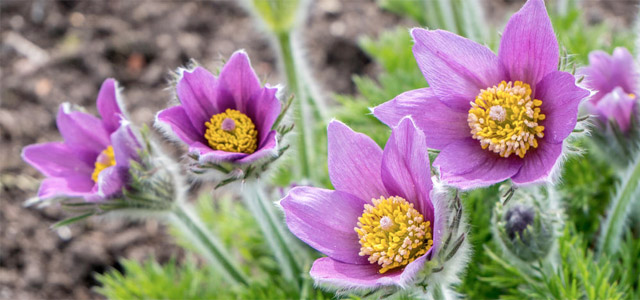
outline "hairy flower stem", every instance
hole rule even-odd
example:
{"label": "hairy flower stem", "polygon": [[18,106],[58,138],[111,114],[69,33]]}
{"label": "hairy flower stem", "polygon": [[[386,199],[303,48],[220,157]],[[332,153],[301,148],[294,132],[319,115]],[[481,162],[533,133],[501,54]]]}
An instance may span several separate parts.
{"label": "hairy flower stem", "polygon": [[170,213],[170,220],[175,227],[179,229],[200,251],[203,256],[218,270],[225,274],[224,278],[235,284],[248,285],[249,281],[233,259],[224,248],[222,242],[208,230],[205,227],[196,214],[191,211],[185,204],[176,203]]}
{"label": "hairy flower stem", "polygon": [[304,178],[314,179],[311,167],[314,162],[310,139],[312,135],[313,123],[314,119],[309,104],[308,93],[304,86],[304,78],[300,73],[297,67],[295,49],[293,43],[293,31],[275,32],[277,43],[277,49],[280,55],[290,92],[296,95],[297,108],[294,111],[295,122],[298,133],[297,141],[298,145],[298,157],[301,175]]}
{"label": "hairy flower stem", "polygon": [[245,204],[258,223],[266,239],[276,258],[285,278],[295,282],[300,286],[300,274],[302,274],[301,268],[293,254],[293,250],[295,246],[282,225],[281,218],[276,215],[274,204],[265,196],[264,188],[257,179],[245,182],[243,189],[243,197]]}
{"label": "hairy flower stem", "polygon": [[631,166],[627,174],[623,179],[614,198],[602,227],[601,234],[598,245],[598,255],[603,253],[608,254],[614,254],[621,242],[623,228],[626,223],[628,213],[633,210],[634,201],[638,201],[638,196],[640,196],[640,151],[637,152],[634,162]]}

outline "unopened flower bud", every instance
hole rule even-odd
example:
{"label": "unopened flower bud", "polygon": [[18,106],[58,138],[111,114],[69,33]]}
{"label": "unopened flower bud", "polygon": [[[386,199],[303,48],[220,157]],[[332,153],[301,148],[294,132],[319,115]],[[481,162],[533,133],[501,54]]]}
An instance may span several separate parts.
{"label": "unopened flower bud", "polygon": [[532,261],[538,259],[543,258],[548,254],[553,242],[553,228],[550,218],[541,214],[539,208],[532,204],[524,203],[514,203],[504,208],[501,203],[498,203],[495,210],[497,233],[501,242],[510,253],[524,261]]}

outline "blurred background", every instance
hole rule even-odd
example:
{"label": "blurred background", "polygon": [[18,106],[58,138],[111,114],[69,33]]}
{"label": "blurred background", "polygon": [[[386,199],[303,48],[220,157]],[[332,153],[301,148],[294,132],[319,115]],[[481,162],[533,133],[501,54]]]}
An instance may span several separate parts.
{"label": "blurred background", "polygon": [[[43,210],[23,207],[24,200],[35,195],[42,175],[20,159],[21,148],[29,144],[61,140],[54,123],[59,104],[66,101],[85,106],[93,114],[97,92],[104,78],[113,77],[120,82],[127,107],[134,122],[151,124],[157,111],[167,106],[172,97],[168,87],[168,72],[188,63],[191,58],[212,69],[220,66],[223,59],[238,49],[245,49],[251,58],[253,66],[264,81],[275,84],[283,80],[275,65],[276,58],[265,35],[236,1],[185,2],[181,1],[33,1],[1,0],[0,5],[0,75],[0,299],[69,298],[83,299],[101,297],[91,289],[97,284],[93,276],[112,268],[121,269],[117,258],[124,257],[139,260],[152,257],[162,263],[173,257],[182,258],[183,250],[176,246],[164,228],[154,221],[132,222],[92,219],[86,222],[54,230],[49,227],[67,215],[57,207],[50,207]],[[406,28],[420,26],[417,22],[382,9],[376,1],[354,0],[314,0],[310,5],[310,15],[302,30],[302,42],[320,91],[329,103],[335,103],[335,95],[356,96],[357,90],[352,77],[356,75],[376,78],[382,68],[360,47],[361,37],[375,38],[384,31],[400,26]],[[580,4],[583,11],[580,22],[593,25],[604,23],[612,30],[628,29],[632,24],[639,0],[587,0]],[[524,1],[508,0],[480,0],[487,19],[499,31],[510,14],[520,8]]]}

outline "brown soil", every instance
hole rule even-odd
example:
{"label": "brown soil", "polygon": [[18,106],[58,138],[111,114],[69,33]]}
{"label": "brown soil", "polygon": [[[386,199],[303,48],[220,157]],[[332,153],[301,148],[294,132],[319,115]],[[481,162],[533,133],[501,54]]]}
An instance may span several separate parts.
{"label": "brown soil", "polygon": [[[171,92],[166,90],[168,71],[186,64],[192,57],[211,69],[220,66],[221,58],[226,58],[237,49],[246,49],[258,74],[271,83],[277,83],[281,78],[274,66],[275,58],[267,40],[244,11],[232,1],[194,2],[166,1],[103,1],[5,0],[0,3],[0,22],[2,43],[0,47],[0,67],[2,71],[0,105],[0,299],[75,299],[100,298],[91,288],[95,285],[94,275],[113,267],[118,268],[117,260],[121,257],[140,259],[151,256],[163,262],[172,256],[182,257],[182,250],[174,245],[163,226],[154,221],[132,222],[113,220],[93,220],[52,231],[50,226],[67,215],[57,207],[41,209],[23,207],[24,200],[35,195],[42,175],[19,158],[21,149],[28,144],[60,140],[54,118],[60,103],[67,101],[84,106],[95,114],[95,98],[101,82],[108,77],[115,77],[124,88],[125,101],[133,122],[151,124],[156,112],[165,107],[171,98]],[[351,77],[355,74],[375,75],[376,68],[369,58],[357,47],[357,38],[362,35],[377,35],[380,31],[400,25],[410,27],[416,25],[379,9],[373,1],[318,0],[312,4],[310,18],[304,29],[304,42],[314,73],[325,95],[355,92]]]}

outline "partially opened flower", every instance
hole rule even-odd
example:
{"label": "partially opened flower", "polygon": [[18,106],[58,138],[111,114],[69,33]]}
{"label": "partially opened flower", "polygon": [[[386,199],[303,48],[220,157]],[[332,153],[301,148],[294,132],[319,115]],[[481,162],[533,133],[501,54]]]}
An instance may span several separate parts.
{"label": "partially opened flower", "polygon": [[129,127],[121,124],[123,117],[123,111],[120,105],[116,80],[108,79],[102,85],[97,100],[97,107],[102,119],[80,111],[74,111],[68,102],[61,105],[57,116],[57,126],[65,142],[53,142],[30,145],[24,148],[22,155],[23,159],[48,177],[42,182],[38,194],[39,199],[47,199],[61,197],[81,197],[92,202],[105,200],[120,195],[128,180],[128,171],[130,160],[138,158],[137,150],[140,146],[136,138]]}
{"label": "partially opened flower", "polygon": [[464,189],[493,184],[510,178],[516,185],[548,180],[561,155],[564,141],[576,126],[579,102],[590,93],[576,86],[574,76],[570,73],[558,71],[559,49],[543,0],[529,0],[520,11],[512,16],[503,33],[498,55],[494,54],[489,48],[449,32],[440,30],[413,29],[411,33],[415,42],[413,51],[419,66],[430,87],[406,92],[372,110],[375,116],[388,125],[395,125],[403,116],[410,115],[425,133],[428,147],[441,150],[433,165],[440,169],[442,181]]}
{"label": "partially opened flower", "polygon": [[612,55],[609,55],[605,52],[599,50],[591,52],[589,56],[590,65],[579,70],[578,74],[584,76],[583,84],[588,88],[596,92],[585,105],[590,112],[598,116],[602,122],[606,122],[612,120],[617,123],[621,130],[625,132],[629,130],[631,119],[637,112],[638,96],[640,92],[640,73],[632,56],[627,49],[619,47],[615,49]]}
{"label": "partially opened flower", "polygon": [[328,127],[328,162],[330,178],[335,190],[310,187],[295,187],[280,203],[284,210],[288,227],[301,240],[328,256],[315,261],[309,273],[316,282],[344,288],[373,288],[386,285],[406,287],[426,265],[441,250],[441,242],[447,217],[444,201],[434,195],[428,156],[424,134],[413,123],[410,118],[404,118],[393,131],[383,151],[371,138],[354,131],[339,121],[332,121]]}
{"label": "partially opened flower", "polygon": [[180,140],[188,145],[190,156],[195,158],[199,165],[227,163],[245,165],[278,155],[277,133],[272,128],[281,111],[281,104],[276,95],[278,89],[267,86],[262,87],[251,65],[247,55],[243,50],[234,53],[222,69],[218,77],[200,66],[190,70],[182,69],[178,70],[181,76],[176,87],[177,96],[181,104],[159,112],[156,118],[156,125],[173,134]]}

